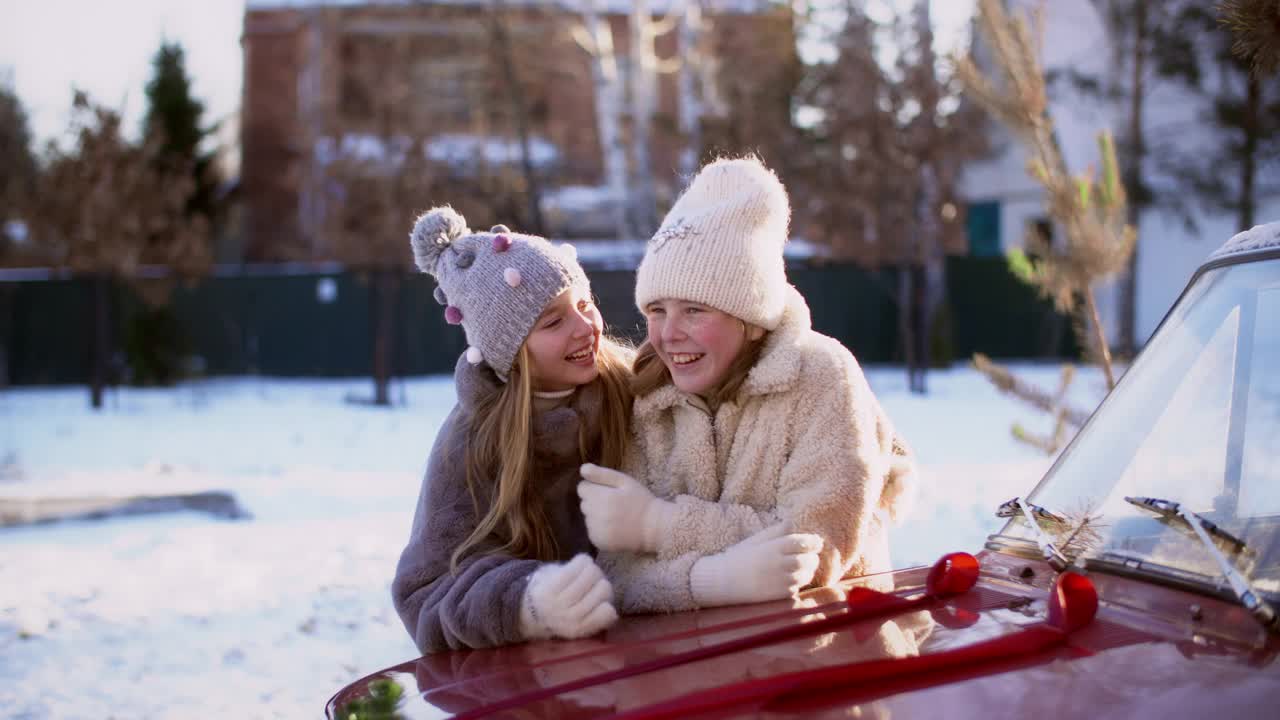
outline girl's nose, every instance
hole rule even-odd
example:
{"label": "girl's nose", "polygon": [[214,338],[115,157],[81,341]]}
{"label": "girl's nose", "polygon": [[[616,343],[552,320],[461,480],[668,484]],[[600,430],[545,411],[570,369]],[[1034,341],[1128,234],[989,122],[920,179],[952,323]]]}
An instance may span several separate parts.
{"label": "girl's nose", "polygon": [[675,317],[669,317],[662,323],[661,330],[661,337],[664,342],[669,342],[685,338],[685,332],[679,319]]}
{"label": "girl's nose", "polygon": [[590,313],[585,313],[580,310],[575,310],[572,317],[574,323],[573,332],[573,337],[585,337],[594,333],[594,323],[593,318]]}

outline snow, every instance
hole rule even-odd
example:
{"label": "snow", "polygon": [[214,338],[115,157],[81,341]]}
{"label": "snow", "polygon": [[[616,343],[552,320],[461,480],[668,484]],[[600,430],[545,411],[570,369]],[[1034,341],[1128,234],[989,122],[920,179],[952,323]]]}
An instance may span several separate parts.
{"label": "snow", "polygon": [[[460,133],[444,133],[426,140],[424,154],[431,161],[462,167],[470,164],[481,158],[490,165],[514,164],[520,161],[522,149],[518,139]],[[359,162],[385,164],[399,168],[413,143],[411,138],[403,135],[387,138],[365,133],[345,133],[340,138],[322,137],[315,143],[314,154],[318,163],[326,165],[343,158]],[[536,167],[546,167],[559,159],[559,149],[543,137],[529,137],[530,162]]]}
{"label": "snow", "polygon": [[[266,10],[295,7],[410,4],[422,0],[245,0],[246,11]],[[757,13],[767,10],[771,4],[769,0],[710,0],[709,5],[714,12]],[[618,14],[630,13],[631,0],[594,0],[598,10]],[[487,4],[489,0],[431,0],[434,5],[458,5],[462,6]],[[588,0],[557,0],[556,5],[569,10],[582,10],[588,6]],[[651,0],[650,5],[652,13],[667,12],[671,6],[671,0]],[[546,0],[508,0],[507,5],[514,7],[546,4]]]}
{"label": "snow", "polygon": [[1268,250],[1280,247],[1280,222],[1274,222],[1266,224],[1257,225],[1232,237],[1220,248],[1212,253],[1209,258],[1210,261],[1231,255],[1256,251]]}
{"label": "snow", "polygon": [[[411,519],[421,474],[433,437],[455,399],[449,377],[429,377],[399,382],[392,393],[404,403],[391,409],[369,406],[370,381],[358,379],[316,381],[246,378],[203,381],[165,390],[121,389],[110,394],[104,412],[92,414],[83,388],[11,388],[0,392],[0,497],[71,496],[222,489],[233,492],[253,519],[233,522],[191,512],[0,529],[0,716],[8,718],[315,717],[333,692],[358,677],[417,656],[390,604],[388,585]],[[1011,439],[1009,426],[1019,420],[1033,431],[1047,432],[1049,419],[996,392],[977,373],[964,367],[931,374],[929,396],[909,395],[901,368],[877,367],[866,371],[879,397],[920,458],[924,483],[913,514],[892,532],[895,565],[927,563],[953,549],[979,550],[986,535],[996,530],[995,505],[1030,490],[1050,460]],[[1087,370],[1076,380],[1074,401],[1091,408],[1102,395],[1100,375]],[[1019,366],[1018,372],[1045,387],[1056,387],[1056,366]]]}
{"label": "snow", "polygon": [[[515,164],[519,162],[523,152],[518,139],[489,136],[479,136],[461,133],[435,135],[427,144],[426,155],[431,160],[461,166],[473,161],[477,156],[482,156],[487,164]],[[556,162],[559,157],[559,149],[545,138],[529,137],[529,160],[534,166],[543,167]]]}

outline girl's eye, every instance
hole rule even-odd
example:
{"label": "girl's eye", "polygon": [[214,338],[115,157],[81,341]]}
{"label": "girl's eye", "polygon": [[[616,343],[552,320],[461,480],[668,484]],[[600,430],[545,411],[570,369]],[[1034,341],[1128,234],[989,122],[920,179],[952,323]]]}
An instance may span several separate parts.
{"label": "girl's eye", "polygon": [[556,326],[561,322],[561,318],[556,317],[549,320],[543,324],[543,329],[548,329],[552,328]]}
{"label": "girl's eye", "polygon": [[648,315],[653,316],[658,316],[665,315],[665,309],[658,307],[652,307],[647,310]]}
{"label": "girl's eye", "polygon": [[578,307],[579,311],[585,312],[594,306],[594,304],[591,300],[579,300]]}
{"label": "girl's eye", "polygon": [[697,307],[686,307],[685,310],[686,314],[697,314],[702,312],[702,309]]}

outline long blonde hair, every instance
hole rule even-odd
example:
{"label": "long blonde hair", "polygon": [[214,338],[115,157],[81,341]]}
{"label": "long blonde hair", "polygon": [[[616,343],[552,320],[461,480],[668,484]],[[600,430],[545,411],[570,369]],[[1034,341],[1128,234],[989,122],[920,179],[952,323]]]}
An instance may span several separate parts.
{"label": "long blonde hair", "polygon": [[[479,401],[471,417],[467,434],[466,477],[476,514],[484,513],[476,527],[451,555],[451,570],[455,572],[460,561],[492,537],[502,543],[491,552],[508,553],[515,557],[551,561],[557,559],[558,547],[538,493],[528,492],[530,475],[535,471],[532,444],[534,406],[530,353],[522,344],[507,381],[498,391]],[[581,462],[593,461],[607,467],[620,468],[627,447],[632,400],[627,349],[611,339],[602,336],[597,353],[598,377],[589,384],[600,386],[599,438],[592,443],[592,422],[579,423],[578,451]],[[493,497],[487,512],[481,509],[482,498]],[[497,478],[492,490],[486,487],[490,478]]]}

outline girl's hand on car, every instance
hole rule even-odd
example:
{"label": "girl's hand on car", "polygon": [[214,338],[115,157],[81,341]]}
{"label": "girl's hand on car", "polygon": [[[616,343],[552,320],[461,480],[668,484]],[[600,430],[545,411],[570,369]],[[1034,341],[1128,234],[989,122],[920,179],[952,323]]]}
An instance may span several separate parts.
{"label": "girl's hand on car", "polygon": [[568,639],[584,638],[597,633],[614,624],[619,619],[613,604],[612,586],[592,558],[585,554],[579,554],[565,564],[545,564],[530,575],[521,603],[520,624],[523,636],[529,640],[553,637]]}
{"label": "girl's hand on car", "polygon": [[717,554],[701,558],[693,564],[690,580],[694,598],[703,607],[756,602],[780,599],[794,594],[811,581],[819,564],[819,552],[824,544],[822,538],[812,534],[791,533],[788,523],[778,523],[755,534]]}

